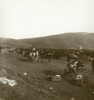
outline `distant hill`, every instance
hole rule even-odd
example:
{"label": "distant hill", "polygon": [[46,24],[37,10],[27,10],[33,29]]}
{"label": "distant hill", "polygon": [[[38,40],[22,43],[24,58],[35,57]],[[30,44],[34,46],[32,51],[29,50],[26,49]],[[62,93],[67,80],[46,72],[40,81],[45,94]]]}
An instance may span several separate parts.
{"label": "distant hill", "polygon": [[0,37],[0,45],[4,46],[2,45],[10,46],[11,45],[15,46],[20,43],[16,40],[14,39],[13,39]]}
{"label": "distant hill", "polygon": [[26,44],[37,47],[41,47],[54,48],[59,48],[70,49],[68,48],[72,49],[76,49],[74,48],[79,49],[81,47],[84,49],[93,49],[94,47],[94,34],[92,33],[67,33],[65,34],[55,35],[44,37],[29,39],[24,39],[18,40],[21,42],[19,43]]}
{"label": "distant hill", "polygon": [[0,40],[3,40],[0,42],[14,45],[19,45],[33,47],[31,46],[35,47],[44,48],[42,47],[47,48],[57,48],[72,49],[77,49],[81,48],[86,49],[94,49],[94,34],[92,33],[83,33],[79,32],[81,33],[70,33],[55,35],[43,37],[38,38],[22,39],[15,39],[17,40],[13,39],[1,39],[0,37]]}

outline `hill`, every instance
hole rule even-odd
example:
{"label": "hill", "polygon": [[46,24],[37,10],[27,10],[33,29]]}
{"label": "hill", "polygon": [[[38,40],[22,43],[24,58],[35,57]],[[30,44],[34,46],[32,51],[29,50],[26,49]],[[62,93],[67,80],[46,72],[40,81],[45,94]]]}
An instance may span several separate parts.
{"label": "hill", "polygon": [[94,44],[93,46],[94,40],[94,34],[92,33],[83,33],[79,32],[81,33],[70,33],[55,35],[43,37],[38,38],[34,38],[20,39],[12,39],[4,38],[0,38],[1,44],[4,44],[17,45],[30,47],[34,46],[32,47],[47,48],[57,48],[72,49],[77,49],[81,48],[86,49],[94,49]]}
{"label": "hill", "polygon": [[55,35],[44,37],[29,39],[23,39],[19,40],[23,45],[26,44],[30,46],[31,45],[35,47],[39,47],[54,48],[59,48],[70,49],[68,48],[72,49],[76,49],[74,48],[79,49],[81,47],[84,49],[93,49],[94,47],[93,42],[94,44],[94,34],[92,33],[67,33],[65,34]]}
{"label": "hill", "polygon": [[19,40],[7,38],[0,37],[0,44],[3,46],[11,46],[9,45],[14,46],[15,46],[19,44],[18,41]]}

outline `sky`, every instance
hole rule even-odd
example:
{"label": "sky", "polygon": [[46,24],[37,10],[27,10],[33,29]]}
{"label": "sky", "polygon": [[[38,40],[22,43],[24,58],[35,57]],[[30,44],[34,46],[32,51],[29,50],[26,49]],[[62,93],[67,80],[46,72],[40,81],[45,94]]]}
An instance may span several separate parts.
{"label": "sky", "polygon": [[0,0],[0,37],[15,38],[13,39],[24,38],[30,38],[46,36],[51,35],[64,33],[71,32],[85,32],[94,33],[94,0]]}

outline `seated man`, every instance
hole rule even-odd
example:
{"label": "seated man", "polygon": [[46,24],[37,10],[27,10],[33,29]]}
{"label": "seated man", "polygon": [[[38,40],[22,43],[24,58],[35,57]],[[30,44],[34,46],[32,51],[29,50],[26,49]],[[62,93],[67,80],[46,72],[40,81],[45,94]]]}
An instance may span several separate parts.
{"label": "seated man", "polygon": [[78,61],[77,65],[77,69],[76,69],[78,73],[82,73],[86,68],[81,61]]}
{"label": "seated man", "polygon": [[72,61],[68,63],[67,68],[67,72],[69,72],[77,74],[83,72],[85,69],[85,67],[82,62],[76,59],[74,60],[72,60]]}

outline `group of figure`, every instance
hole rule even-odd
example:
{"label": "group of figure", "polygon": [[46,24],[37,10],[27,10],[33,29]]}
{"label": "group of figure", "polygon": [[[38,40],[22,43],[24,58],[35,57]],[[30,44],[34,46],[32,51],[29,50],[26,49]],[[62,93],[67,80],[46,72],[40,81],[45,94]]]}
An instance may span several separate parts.
{"label": "group of figure", "polygon": [[[82,83],[83,85],[83,82],[86,78],[84,73],[83,73],[86,68],[81,60],[80,60],[78,55],[77,54],[73,54],[71,58],[72,59],[68,59],[68,63],[65,70],[64,71],[64,76],[67,77],[65,76],[70,77],[70,79],[79,81],[81,85]],[[82,80],[83,80],[83,81],[82,82]]]}
{"label": "group of figure", "polygon": [[55,59],[59,60],[59,58],[63,56],[63,52],[61,50],[49,49],[44,49],[46,48],[41,49],[35,48],[23,49],[24,48],[20,49],[19,53],[20,51],[20,55],[21,54],[26,57],[28,57],[29,61],[32,61],[37,60],[37,62],[39,58],[41,58],[43,63],[44,59],[48,59],[48,62],[51,62],[51,59]]}
{"label": "group of figure", "polygon": [[85,69],[85,67],[82,62],[78,59],[75,59],[71,60],[69,63],[68,61],[67,67],[67,71],[68,73],[73,72],[71,73],[77,74],[83,72]]}
{"label": "group of figure", "polygon": [[[94,52],[93,51],[89,51],[83,50],[84,51],[78,50],[69,50],[59,49],[55,49],[41,48],[29,48],[27,49],[21,48],[18,50],[16,50],[17,52],[20,51],[18,52],[24,55],[22,56],[28,57],[28,60],[32,62],[32,61],[36,60],[37,62],[40,57],[43,63],[44,59],[48,59],[48,62],[51,62],[51,59],[57,59],[58,60],[63,57],[67,57],[68,65],[68,66],[72,66],[70,65],[74,64],[74,66],[77,61],[76,67],[72,67],[75,68],[77,68],[78,71],[79,66],[77,66],[83,62],[87,63],[88,61],[92,62],[92,71],[94,74],[94,57],[91,56],[94,55]],[[68,67],[69,69],[71,68],[69,67]],[[81,65],[80,67],[82,68]]]}

